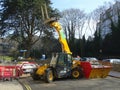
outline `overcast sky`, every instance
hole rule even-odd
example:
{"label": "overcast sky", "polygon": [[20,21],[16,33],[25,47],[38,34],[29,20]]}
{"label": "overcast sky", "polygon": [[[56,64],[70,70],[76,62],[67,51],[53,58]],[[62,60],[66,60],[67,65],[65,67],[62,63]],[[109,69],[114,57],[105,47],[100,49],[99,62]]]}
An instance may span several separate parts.
{"label": "overcast sky", "polygon": [[56,8],[61,11],[65,9],[74,8],[78,8],[85,11],[87,13],[91,12],[95,9],[102,5],[104,5],[105,2],[112,2],[113,4],[114,0],[51,0],[53,4],[52,6],[55,8]]}

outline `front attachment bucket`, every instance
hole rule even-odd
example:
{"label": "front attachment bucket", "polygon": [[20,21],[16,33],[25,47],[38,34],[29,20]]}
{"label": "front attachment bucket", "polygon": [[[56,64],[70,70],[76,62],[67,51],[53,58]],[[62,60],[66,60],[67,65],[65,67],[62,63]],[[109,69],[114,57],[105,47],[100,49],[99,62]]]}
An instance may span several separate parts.
{"label": "front attachment bucket", "polygon": [[111,69],[111,65],[109,64],[110,65],[106,64],[103,64],[101,61],[101,63],[97,61],[94,61],[94,63],[92,62],[93,63],[89,62],[81,62],[81,67],[82,65],[84,76],[87,78],[106,78],[108,75]]}

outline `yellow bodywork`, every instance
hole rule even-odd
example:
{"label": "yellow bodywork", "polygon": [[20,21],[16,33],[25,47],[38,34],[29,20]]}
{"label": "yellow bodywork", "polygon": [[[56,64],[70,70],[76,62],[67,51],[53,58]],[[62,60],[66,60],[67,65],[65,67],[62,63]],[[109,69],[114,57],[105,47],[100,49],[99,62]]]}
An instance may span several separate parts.
{"label": "yellow bodywork", "polygon": [[66,42],[66,38],[63,31],[61,26],[60,23],[59,23],[56,21],[55,21],[51,23],[50,26],[55,28],[59,35],[59,42],[61,43],[62,47],[62,51],[69,54],[73,54],[72,53],[69,48],[68,45],[67,40]]}
{"label": "yellow bodywork", "polygon": [[81,65],[80,61],[76,60],[73,60],[72,64],[72,68],[76,68],[78,65],[80,68],[80,63]]}
{"label": "yellow bodywork", "polygon": [[104,68],[92,68],[89,78],[106,78],[108,75],[111,69],[110,67],[106,68],[102,67]]}
{"label": "yellow bodywork", "polygon": [[[45,74],[45,70],[49,67],[49,64],[45,64],[39,67],[38,68],[36,72],[37,75],[43,76]],[[77,67],[80,67],[80,61],[74,60],[73,60],[72,66],[72,70],[73,69]]]}
{"label": "yellow bodywork", "polygon": [[41,75],[40,76],[45,74],[45,70],[50,66],[47,64],[45,64],[39,67],[38,68],[36,72],[37,75]]}

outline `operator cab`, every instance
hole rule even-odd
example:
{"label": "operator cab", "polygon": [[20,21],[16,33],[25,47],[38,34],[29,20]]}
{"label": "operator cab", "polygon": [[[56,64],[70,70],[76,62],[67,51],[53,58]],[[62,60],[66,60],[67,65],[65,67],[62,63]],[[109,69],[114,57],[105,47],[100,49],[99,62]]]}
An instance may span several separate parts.
{"label": "operator cab", "polygon": [[57,75],[58,78],[67,77],[72,74],[69,73],[71,73],[72,65],[72,58],[71,54],[61,53],[58,54],[55,55],[57,56],[53,56],[51,61],[50,66],[54,67],[55,69],[56,74],[55,77]]}

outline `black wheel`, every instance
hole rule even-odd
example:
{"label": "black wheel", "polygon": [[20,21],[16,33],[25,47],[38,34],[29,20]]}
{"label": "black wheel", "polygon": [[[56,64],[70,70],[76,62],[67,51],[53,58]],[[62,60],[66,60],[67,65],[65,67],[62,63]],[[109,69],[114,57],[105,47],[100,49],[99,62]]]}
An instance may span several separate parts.
{"label": "black wheel", "polygon": [[31,74],[31,78],[32,76],[33,80],[39,80],[39,78],[40,80],[39,75],[36,74],[37,69],[34,69],[32,73]]}
{"label": "black wheel", "polygon": [[53,76],[54,78],[52,70],[47,70],[45,74],[45,82],[50,83],[53,81]]}
{"label": "black wheel", "polygon": [[73,74],[71,76],[73,77],[71,78],[78,79],[83,77],[83,74],[81,70],[76,68],[77,69],[73,69],[71,74]]}

